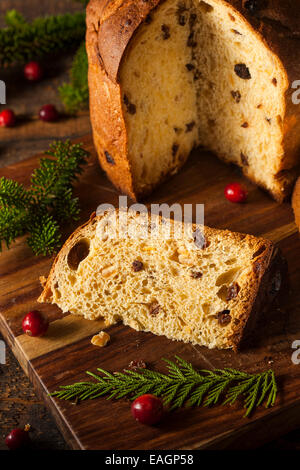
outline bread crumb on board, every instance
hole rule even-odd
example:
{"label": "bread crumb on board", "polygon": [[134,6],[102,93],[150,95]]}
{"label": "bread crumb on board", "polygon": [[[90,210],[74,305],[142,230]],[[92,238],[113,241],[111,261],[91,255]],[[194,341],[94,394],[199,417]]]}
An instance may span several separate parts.
{"label": "bread crumb on board", "polygon": [[107,333],[103,331],[100,331],[98,334],[93,336],[91,340],[91,343],[96,346],[100,347],[104,347],[105,346],[109,343],[110,339],[110,335]]}

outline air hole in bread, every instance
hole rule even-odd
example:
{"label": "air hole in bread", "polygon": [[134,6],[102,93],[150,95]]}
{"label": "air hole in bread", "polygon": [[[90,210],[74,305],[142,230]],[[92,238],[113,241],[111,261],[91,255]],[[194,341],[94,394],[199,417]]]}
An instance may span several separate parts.
{"label": "air hole in bread", "polygon": [[226,301],[228,294],[228,289],[226,285],[223,285],[219,290],[217,293],[217,295],[221,300]]}
{"label": "air hole in bread", "polygon": [[179,275],[179,271],[175,268],[171,266],[170,269],[170,271],[173,276],[177,276]]}
{"label": "air hole in bread", "polygon": [[182,319],[183,318],[179,316],[178,319],[178,320],[182,327],[187,326],[186,322]]}
{"label": "air hole in bread", "polygon": [[208,303],[204,303],[203,305],[202,303],[202,308],[203,312],[205,315],[209,315],[211,312],[211,305]]}
{"label": "air hole in bread", "polygon": [[143,294],[151,294],[152,293],[150,289],[145,287],[144,286],[141,290]]}
{"label": "air hole in bread", "polygon": [[167,287],[166,290],[168,292],[171,294],[174,294],[174,290],[170,287]]}
{"label": "air hole in bread", "polygon": [[74,285],[76,281],[76,277],[74,275],[70,274],[68,277],[69,283],[70,281],[71,286],[75,286]]}
{"label": "air hole in bread", "polygon": [[228,284],[232,282],[238,277],[240,269],[239,267],[235,268],[234,268],[226,272],[221,274],[217,279],[216,282],[216,286],[220,286],[224,284]]}
{"label": "air hole in bread", "polygon": [[179,263],[179,254],[177,250],[168,258],[172,261]]}
{"label": "air hole in bread", "polygon": [[231,265],[236,263],[237,259],[236,258],[232,258],[228,260],[224,263],[227,265]]}
{"label": "air hole in bread", "polygon": [[67,263],[70,269],[75,271],[77,270],[80,263],[89,255],[90,247],[90,243],[89,239],[82,239],[76,243],[71,249],[69,252],[67,259]]}
{"label": "air hole in bread", "polygon": [[61,297],[61,293],[59,289],[56,289],[53,294],[55,300],[59,300]]}

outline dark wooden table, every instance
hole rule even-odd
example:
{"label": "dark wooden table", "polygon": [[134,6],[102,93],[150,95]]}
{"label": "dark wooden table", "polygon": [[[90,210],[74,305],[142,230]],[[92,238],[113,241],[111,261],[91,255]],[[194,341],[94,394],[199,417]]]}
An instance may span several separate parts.
{"label": "dark wooden table", "polygon": [[[58,85],[68,79],[68,72],[72,59],[72,52],[55,57],[50,61],[44,62],[45,77],[40,83],[32,84],[25,81],[22,74],[22,68],[16,67],[0,71],[0,79],[5,81],[7,85],[7,107],[14,109],[17,114],[21,116],[19,124],[13,129],[0,129],[0,167],[31,156],[46,149],[54,139],[62,137],[79,137],[90,132],[90,126],[88,112],[83,112],[76,118],[63,117],[58,123],[49,124],[38,121],[37,116],[38,110],[43,104],[52,103],[56,105],[60,111],[63,111],[57,91]],[[34,440],[38,448],[49,449],[67,449],[66,445],[52,418],[42,402],[38,400],[30,383],[10,351],[6,348],[6,365],[2,365],[0,371],[0,449],[5,449],[3,438],[13,428],[28,423],[32,424]],[[59,13],[82,10],[82,4],[73,0],[20,0],[0,0],[0,26],[3,26],[3,16],[8,9],[16,8],[28,19],[41,15]]]}
{"label": "dark wooden table", "polygon": [[[17,114],[21,116],[19,124],[14,129],[0,129],[0,167],[15,162],[33,155],[46,149],[49,143],[57,138],[68,137],[79,137],[90,132],[90,125],[88,112],[82,112],[75,118],[63,116],[59,122],[54,124],[41,123],[36,117],[39,109],[43,104],[54,103],[63,112],[57,91],[59,84],[68,79],[68,71],[73,55],[69,53],[45,62],[45,78],[38,84],[27,83],[22,76],[22,69],[16,67],[0,71],[0,79],[7,83],[7,106],[14,109]],[[6,348],[6,364],[0,367],[0,450],[5,449],[3,438],[12,428],[30,423],[33,430],[35,447],[42,449],[68,449],[51,416],[40,400],[36,396],[32,386],[8,348]],[[3,26],[3,16],[7,9],[15,8],[22,12],[27,18],[33,18],[39,15],[71,11],[75,11],[83,7],[74,0],[9,0],[1,0],[0,7],[0,26]],[[266,446],[265,449],[300,449],[300,429]]]}

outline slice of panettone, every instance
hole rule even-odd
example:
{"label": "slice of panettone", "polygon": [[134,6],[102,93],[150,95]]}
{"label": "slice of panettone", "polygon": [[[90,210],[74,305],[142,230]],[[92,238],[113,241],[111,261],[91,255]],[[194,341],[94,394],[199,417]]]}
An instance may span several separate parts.
{"label": "slice of panettone", "polygon": [[245,330],[253,327],[259,315],[280,291],[283,278],[283,265],[279,252],[270,241],[252,236],[174,221],[157,216],[143,215],[129,212],[126,225],[120,217],[121,211],[112,211],[93,218],[74,232],[64,245],[54,263],[39,301],[55,303],[63,310],[92,320],[103,317],[109,325],[119,321],[139,331],[147,331],[173,339],[214,348],[238,348]]}

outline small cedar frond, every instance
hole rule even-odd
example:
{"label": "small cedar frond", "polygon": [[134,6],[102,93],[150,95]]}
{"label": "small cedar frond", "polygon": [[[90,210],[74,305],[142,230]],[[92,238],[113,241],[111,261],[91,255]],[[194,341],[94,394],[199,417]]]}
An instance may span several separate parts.
{"label": "small cedar frond", "polygon": [[76,383],[72,385],[62,387],[51,395],[66,400],[76,398],[81,400],[97,398],[106,395],[108,399],[120,399],[126,397],[132,400],[146,393],[152,393],[162,398],[165,404],[172,410],[185,406],[209,406],[219,404],[223,399],[223,403],[233,404],[241,396],[245,397],[246,416],[249,416],[252,411],[266,401],[266,407],[273,406],[276,400],[277,388],[274,372],[269,371],[254,375],[232,369],[197,370],[189,363],[176,356],[177,363],[164,359],[167,364],[168,375],[148,369],[139,369],[139,371],[128,371],[111,373],[101,368],[97,369],[102,375],[86,372],[96,380],[96,382]]}

